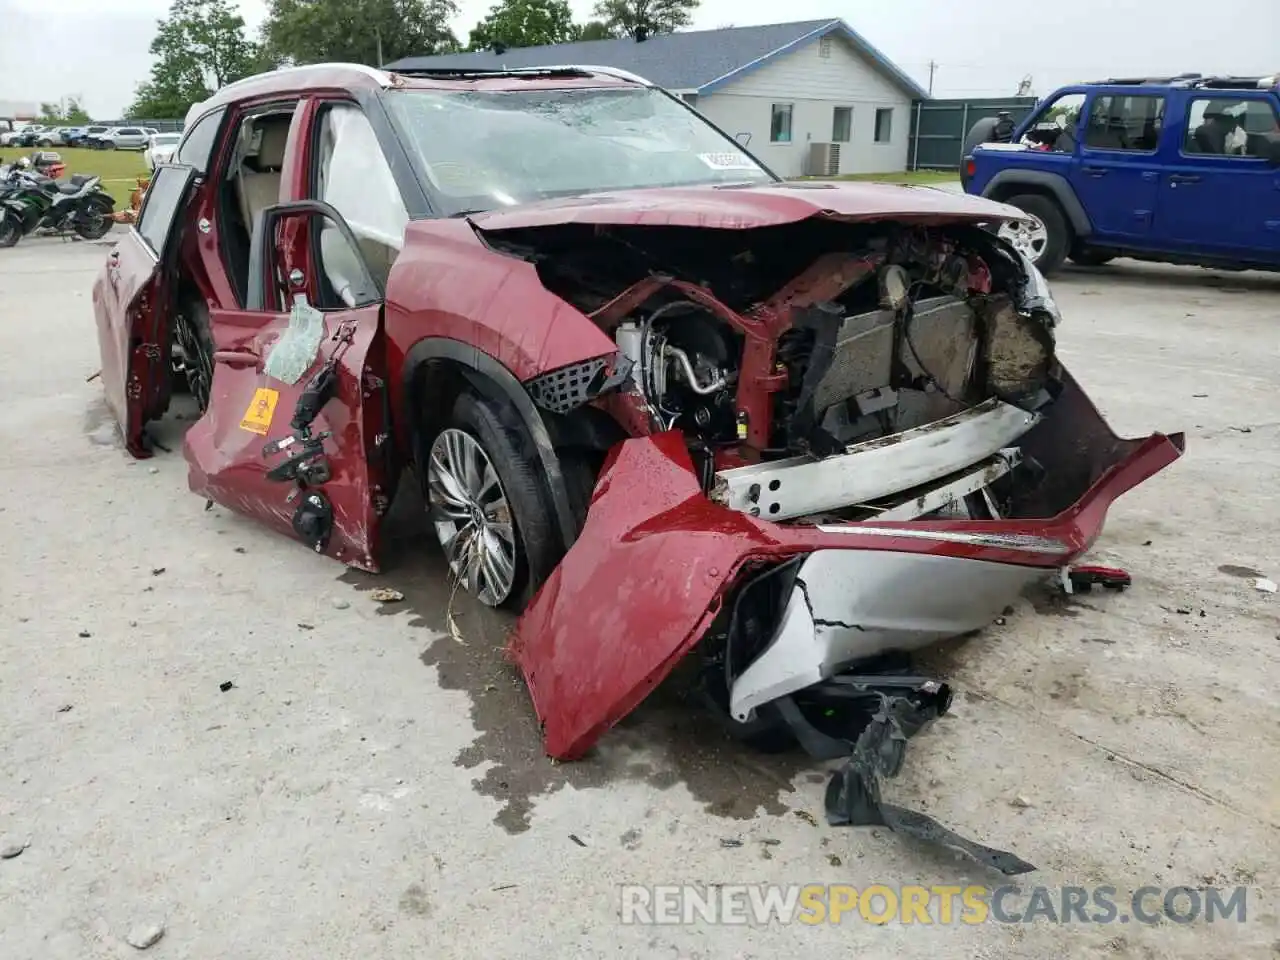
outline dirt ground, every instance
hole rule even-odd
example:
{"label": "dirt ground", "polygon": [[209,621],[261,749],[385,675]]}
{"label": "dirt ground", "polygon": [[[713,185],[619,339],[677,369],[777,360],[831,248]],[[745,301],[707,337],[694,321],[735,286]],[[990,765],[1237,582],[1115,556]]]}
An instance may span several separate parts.
{"label": "dirt ground", "polygon": [[[1120,432],[1187,431],[1187,457],[1116,503],[1095,559],[1133,572],[1132,590],[1051,602],[1044,595],[1022,601],[1003,622],[933,658],[959,691],[953,713],[911,744],[904,773],[885,795],[1039,866],[1020,886],[1249,886],[1246,923],[889,925],[653,926],[619,924],[619,883],[990,884],[1003,879],[880,830],[828,828],[822,818],[823,769],[800,756],[760,756],[722,742],[694,709],[663,690],[579,764],[554,765],[543,758],[526,692],[499,649],[508,623],[458,599],[450,632],[439,554],[420,540],[416,511],[402,503],[394,568],[376,583],[187,494],[178,420],[163,430],[173,453],[140,463],[124,455],[102,402],[89,289],[106,247],[39,240],[0,253],[0,542],[0,846],[27,847],[0,865],[0,955],[7,960],[87,960],[136,954],[124,941],[135,927],[163,923],[166,933],[146,954],[164,958],[550,957],[771,958],[784,956],[1258,958],[1279,954],[1280,806],[1280,596],[1255,590],[1254,576],[1280,577],[1280,415],[1276,400],[1280,279],[1120,263],[1095,272],[1067,271],[1053,284],[1064,313],[1060,353]],[[379,605],[368,594],[378,584],[403,590],[404,603]]]}

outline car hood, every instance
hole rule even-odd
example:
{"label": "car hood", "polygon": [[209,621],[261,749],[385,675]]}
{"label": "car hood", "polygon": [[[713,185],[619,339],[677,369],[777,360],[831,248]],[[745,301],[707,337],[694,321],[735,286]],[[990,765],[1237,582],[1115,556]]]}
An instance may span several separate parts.
{"label": "car hood", "polygon": [[758,186],[720,186],[657,188],[602,193],[539,202],[470,215],[473,223],[482,230],[493,231],[575,223],[609,225],[646,225],[745,229],[785,224],[817,216],[854,221],[892,220],[923,223],[963,220],[974,222],[1025,219],[1025,215],[1015,208],[978,197],[925,186],[854,182],[788,182]]}

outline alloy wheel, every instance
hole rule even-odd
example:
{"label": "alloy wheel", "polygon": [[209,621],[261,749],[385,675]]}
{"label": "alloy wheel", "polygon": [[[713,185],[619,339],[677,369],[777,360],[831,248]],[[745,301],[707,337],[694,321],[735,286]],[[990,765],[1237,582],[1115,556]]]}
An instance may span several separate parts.
{"label": "alloy wheel", "polygon": [[1011,221],[1001,224],[997,232],[998,236],[1010,244],[1034,263],[1038,263],[1048,244],[1049,239],[1048,230],[1040,219],[1024,212],[1028,221]]}
{"label": "alloy wheel", "polygon": [[481,445],[470,433],[450,427],[441,432],[432,444],[427,471],[429,516],[453,573],[473,595],[489,606],[499,606],[510,594],[516,579],[517,547],[510,505],[495,468]]}
{"label": "alloy wheel", "polygon": [[208,409],[213,368],[212,358],[201,339],[193,328],[193,319],[184,311],[177,315],[176,330],[176,337],[183,356],[183,367],[187,382],[188,391],[195,400],[201,415]]}

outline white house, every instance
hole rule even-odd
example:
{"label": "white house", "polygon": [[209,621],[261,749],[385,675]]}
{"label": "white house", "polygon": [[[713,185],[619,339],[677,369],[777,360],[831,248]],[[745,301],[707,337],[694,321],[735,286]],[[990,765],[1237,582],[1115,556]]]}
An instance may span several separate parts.
{"label": "white house", "polygon": [[572,64],[608,66],[631,71],[678,94],[724,131],[747,142],[748,148],[782,177],[899,171],[907,166],[912,101],[928,98],[926,92],[842,20],[834,19],[656,35],[643,40],[619,39],[403,59],[387,65],[387,69],[504,69]]}

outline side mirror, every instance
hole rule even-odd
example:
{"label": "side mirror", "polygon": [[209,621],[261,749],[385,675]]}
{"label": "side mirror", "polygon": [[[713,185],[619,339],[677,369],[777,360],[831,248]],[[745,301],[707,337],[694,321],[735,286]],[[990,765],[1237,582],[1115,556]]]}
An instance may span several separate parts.
{"label": "side mirror", "polygon": [[353,307],[369,305],[383,300],[383,290],[368,268],[356,236],[343,216],[330,204],[316,200],[299,200],[275,204],[264,209],[255,219],[250,246],[248,283],[245,308],[251,311],[288,310],[292,293],[303,291],[308,284],[322,280],[319,276],[308,277],[298,264],[305,263],[313,274],[325,269],[330,283],[337,272],[342,274],[344,299]]}
{"label": "side mirror", "polygon": [[752,136],[750,132],[741,132],[736,134],[734,139],[744,148],[748,147]]}

